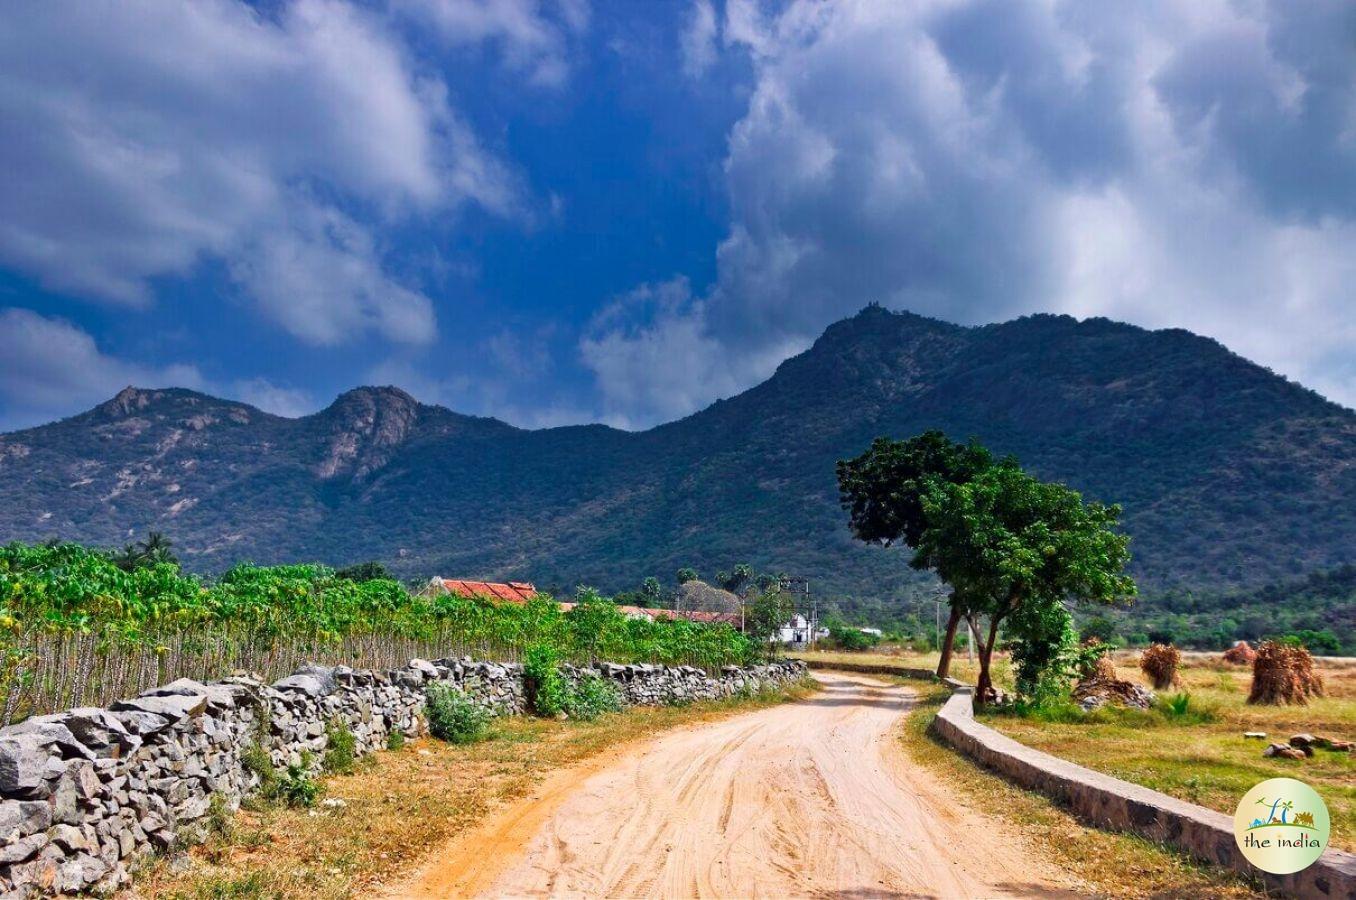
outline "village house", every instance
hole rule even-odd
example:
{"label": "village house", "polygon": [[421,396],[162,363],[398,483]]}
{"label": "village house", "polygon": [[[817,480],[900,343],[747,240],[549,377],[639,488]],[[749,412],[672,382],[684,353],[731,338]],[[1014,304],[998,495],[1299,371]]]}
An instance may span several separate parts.
{"label": "village house", "polygon": [[[538,592],[531,582],[511,582],[501,583],[436,577],[429,580],[420,593],[426,597],[449,593],[468,598],[477,597],[497,602],[524,603],[538,596]],[[627,605],[618,605],[619,611],[628,618],[652,621],[663,619],[682,619],[707,624],[726,623],[740,631],[743,627],[742,617],[737,612],[722,612],[698,610],[675,610]],[[561,609],[567,612],[574,607],[575,602],[559,602]]]}

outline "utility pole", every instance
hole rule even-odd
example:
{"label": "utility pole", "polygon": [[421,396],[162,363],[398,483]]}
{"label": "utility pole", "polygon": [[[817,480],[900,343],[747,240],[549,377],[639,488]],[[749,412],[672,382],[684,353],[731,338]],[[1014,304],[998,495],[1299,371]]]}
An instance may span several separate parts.
{"label": "utility pole", "polygon": [[808,616],[811,620],[808,626],[809,632],[806,643],[808,648],[812,649],[815,641],[814,633],[817,628],[817,597],[812,599],[809,584],[808,578],[792,576],[786,576],[779,579],[778,588],[781,592],[802,597],[801,601],[793,603],[793,613],[791,622],[793,643],[795,636],[795,619],[797,615]]}

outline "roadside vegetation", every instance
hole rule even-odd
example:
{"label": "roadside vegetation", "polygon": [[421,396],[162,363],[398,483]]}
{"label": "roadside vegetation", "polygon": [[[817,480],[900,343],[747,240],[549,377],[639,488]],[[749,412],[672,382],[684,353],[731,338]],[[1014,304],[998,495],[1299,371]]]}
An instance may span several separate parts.
{"label": "roadside vegetation", "polygon": [[1033,850],[1049,858],[1086,882],[1091,890],[1103,896],[1126,898],[1190,897],[1197,898],[1241,898],[1262,896],[1261,891],[1237,874],[1201,864],[1191,858],[1137,836],[1100,830],[1085,825],[1048,797],[1018,787],[971,762],[931,736],[927,729],[950,691],[940,686],[921,689],[918,704],[907,718],[901,738],[910,759],[934,772],[963,800],[1010,825],[1012,831],[1033,843]]}
{"label": "roadside vegetation", "polygon": [[[1292,735],[1305,733],[1345,740],[1356,740],[1356,661],[1317,661],[1316,670],[1323,682],[1323,695],[1308,698],[1305,705],[1248,704],[1254,676],[1251,665],[1227,663],[1222,653],[1180,652],[1169,687],[1159,692],[1148,710],[1108,704],[1086,712],[1067,692],[1043,698],[1039,704],[1021,700],[977,712],[978,720],[1027,745],[1096,770],[1232,815],[1239,798],[1257,782],[1274,777],[1294,777],[1312,784],[1325,799],[1333,820],[1333,845],[1356,851],[1356,755],[1316,748],[1312,757],[1296,760],[1261,755],[1270,742],[1286,743]],[[889,645],[866,653],[831,651],[792,654],[819,666],[876,666],[882,670],[935,669],[939,656]],[[1153,676],[1143,670],[1142,652],[1114,650],[1105,657],[1116,678],[1148,687]],[[952,660],[952,676],[973,684],[979,670],[960,651]],[[995,682],[1009,690],[1015,687],[1015,671],[1005,655],[994,661]],[[1150,656],[1150,667],[1161,676],[1160,661],[1165,653]],[[1246,732],[1265,732],[1265,738],[1244,738]],[[960,764],[973,765],[958,755]]]}
{"label": "roadside vegetation", "polygon": [[[1073,703],[1028,711],[992,710],[979,714],[979,720],[1021,742],[1085,766],[1232,815],[1240,797],[1256,783],[1271,777],[1293,777],[1312,785],[1324,799],[1332,818],[1332,845],[1356,851],[1356,754],[1315,749],[1314,756],[1299,760],[1262,756],[1269,742],[1287,742],[1291,735],[1304,733],[1356,740],[1356,664],[1320,664],[1325,696],[1311,698],[1306,705],[1268,705],[1247,703],[1253,675],[1250,667],[1226,664],[1219,654],[1187,654],[1177,670],[1178,684],[1161,693],[1149,711],[1109,705],[1086,713]],[[1117,653],[1112,659],[1116,675],[1126,680],[1148,681],[1140,670],[1138,653]],[[1265,732],[1266,738],[1244,738],[1245,732]]]}
{"label": "roadside vegetation", "polygon": [[271,679],[287,674],[304,662],[327,662],[374,668],[402,665],[412,657],[472,656],[484,659],[516,660],[529,648],[540,648],[558,661],[650,662],[714,667],[759,661],[770,647],[727,626],[676,619],[628,619],[615,604],[590,589],[581,588],[568,612],[547,595],[519,605],[453,595],[420,596],[378,570],[335,571],[320,565],[255,566],[241,563],[214,580],[182,572],[162,538],[116,552],[106,552],[68,543],[0,546],[0,726],[32,714],[85,705],[103,705],[181,676],[209,680],[243,668]]}
{"label": "roadside vegetation", "polygon": [[466,744],[430,739],[413,740],[396,750],[362,758],[352,774],[323,778],[324,799],[309,807],[269,801],[230,817],[202,843],[176,858],[159,860],[137,878],[140,895],[189,900],[300,898],[323,900],[375,895],[409,873],[423,855],[437,853],[446,841],[479,823],[497,807],[527,795],[549,772],[580,763],[619,746],[673,728],[684,727],[806,696],[815,688],[808,684],[684,706],[634,708],[561,722],[553,718],[509,717],[489,721],[481,740]]}

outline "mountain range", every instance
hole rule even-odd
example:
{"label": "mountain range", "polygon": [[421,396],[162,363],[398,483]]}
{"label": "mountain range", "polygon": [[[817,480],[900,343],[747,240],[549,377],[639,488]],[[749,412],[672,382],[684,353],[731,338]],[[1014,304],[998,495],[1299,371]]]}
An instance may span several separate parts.
{"label": "mountain range", "polygon": [[994,325],[965,327],[873,306],[831,326],[807,351],[785,361],[766,382],[681,420],[636,433],[593,424],[531,431],[421,403],[395,387],[358,387],[315,414],[293,420],[188,390],[127,388],[87,413],[0,437],[0,540],[62,538],[115,546],[155,529],[168,534],[189,568],[217,571],[238,560],[349,562],[380,559],[402,575],[527,580],[564,590],[583,582],[607,589],[631,588],[652,573],[669,582],[682,565],[707,573],[739,562],[808,577],[815,592],[859,610],[926,593],[927,581],[906,567],[907,550],[867,547],[851,539],[835,492],[834,461],[861,452],[877,434],[907,437],[932,427],[1016,457],[1033,472],[1124,508],[1123,528],[1132,536],[1133,571],[1146,595],[1236,591],[1353,563],[1356,540],[1356,414],[1227,350],[1217,342],[1180,330],[1151,331],[1107,320],[1038,315]]}

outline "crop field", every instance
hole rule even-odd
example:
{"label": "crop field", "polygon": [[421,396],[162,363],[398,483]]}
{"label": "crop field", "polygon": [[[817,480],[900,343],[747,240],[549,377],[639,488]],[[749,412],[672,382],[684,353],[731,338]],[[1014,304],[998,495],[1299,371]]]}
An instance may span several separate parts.
{"label": "crop field", "polygon": [[524,604],[501,604],[449,594],[424,598],[394,580],[351,581],[318,564],[262,567],[240,564],[212,582],[183,572],[171,561],[121,569],[106,553],[74,544],[36,545],[11,544],[0,548],[0,726],[34,714],[78,706],[101,705],[183,676],[205,681],[243,669],[273,680],[308,662],[380,668],[402,665],[411,658],[460,656],[513,661],[529,648],[543,648],[561,660],[688,664],[708,668],[750,660],[756,653],[749,640],[728,626],[669,620],[626,619],[612,603],[590,591],[582,591],[569,613],[545,595]]}

